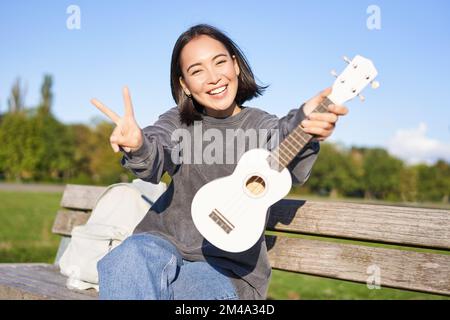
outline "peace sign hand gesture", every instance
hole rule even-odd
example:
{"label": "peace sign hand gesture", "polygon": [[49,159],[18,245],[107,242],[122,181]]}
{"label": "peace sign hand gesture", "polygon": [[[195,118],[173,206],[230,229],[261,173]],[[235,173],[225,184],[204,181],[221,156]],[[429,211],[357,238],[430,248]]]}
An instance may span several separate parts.
{"label": "peace sign hand gesture", "polygon": [[96,99],[91,99],[90,102],[102,112],[116,124],[116,126],[110,137],[110,142],[111,146],[115,152],[119,152],[120,148],[118,147],[122,147],[124,151],[129,152],[138,150],[143,144],[144,139],[142,132],[135,119],[129,91],[127,87],[123,87],[123,95],[125,107],[125,113],[123,117],[118,116],[115,112],[111,110]]}

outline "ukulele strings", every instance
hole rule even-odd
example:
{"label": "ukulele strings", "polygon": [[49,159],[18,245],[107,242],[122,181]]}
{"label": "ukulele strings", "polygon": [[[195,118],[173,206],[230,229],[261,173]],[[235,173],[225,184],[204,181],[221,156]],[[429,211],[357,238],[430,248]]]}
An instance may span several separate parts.
{"label": "ukulele strings", "polygon": [[[238,189],[236,193],[238,194],[236,201],[232,202],[230,206],[226,207],[226,212],[231,212],[231,214],[227,216],[224,212],[222,214],[226,215],[228,219],[234,221],[235,224],[238,219],[235,220],[239,213],[237,209],[243,207],[244,209],[250,205],[243,206],[247,197]],[[260,191],[264,190],[265,187],[263,185],[264,181],[265,180],[258,176],[253,183],[255,183],[257,187],[252,187],[252,190],[246,187],[251,193],[256,194]],[[285,167],[282,162],[288,163],[289,158],[284,158],[279,152],[277,147],[274,154],[278,154],[278,156],[272,158],[276,159],[278,165]],[[283,161],[279,161],[278,159],[279,158]]]}

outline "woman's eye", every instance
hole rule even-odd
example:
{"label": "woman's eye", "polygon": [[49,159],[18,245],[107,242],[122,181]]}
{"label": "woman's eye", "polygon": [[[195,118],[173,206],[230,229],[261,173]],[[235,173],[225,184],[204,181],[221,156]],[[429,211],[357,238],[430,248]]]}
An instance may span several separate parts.
{"label": "woman's eye", "polygon": [[221,64],[226,62],[226,60],[221,60],[223,61],[220,61],[216,64]]}
{"label": "woman's eye", "polygon": [[192,75],[194,75],[200,72],[202,70],[197,70],[193,72]]}

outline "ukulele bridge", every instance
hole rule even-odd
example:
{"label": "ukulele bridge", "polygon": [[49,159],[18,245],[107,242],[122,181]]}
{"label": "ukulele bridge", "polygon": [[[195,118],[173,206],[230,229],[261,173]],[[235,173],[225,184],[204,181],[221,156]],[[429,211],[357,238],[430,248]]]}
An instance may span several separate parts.
{"label": "ukulele bridge", "polygon": [[210,218],[218,225],[228,234],[234,229],[234,225],[230,222],[216,209],[214,209],[209,215]]}

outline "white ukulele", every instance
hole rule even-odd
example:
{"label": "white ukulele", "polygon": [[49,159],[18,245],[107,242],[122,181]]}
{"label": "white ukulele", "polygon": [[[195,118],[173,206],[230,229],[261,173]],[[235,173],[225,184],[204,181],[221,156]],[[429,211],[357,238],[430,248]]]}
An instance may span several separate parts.
{"label": "white ukulele", "polygon": [[[272,152],[265,149],[253,149],[244,153],[238,162],[232,175],[211,181],[199,189],[192,202],[191,211],[194,224],[203,237],[216,247],[229,252],[242,252],[252,247],[258,240],[264,231],[269,207],[286,196],[290,190],[292,184],[291,175],[286,167],[313,137],[312,135],[305,133],[299,124]],[[374,80],[377,75],[377,71],[371,61],[358,55],[351,61],[344,56],[344,60],[349,64],[339,77],[338,75],[332,87],[332,92],[313,112],[327,112],[328,105],[333,104],[341,105],[356,96],[371,82],[373,88],[378,87],[378,83]]]}

